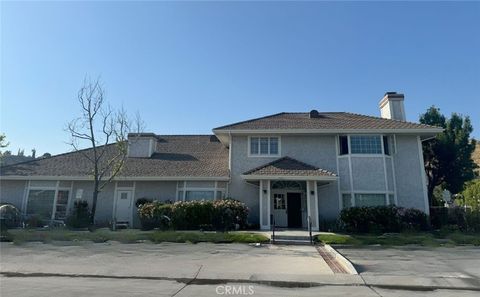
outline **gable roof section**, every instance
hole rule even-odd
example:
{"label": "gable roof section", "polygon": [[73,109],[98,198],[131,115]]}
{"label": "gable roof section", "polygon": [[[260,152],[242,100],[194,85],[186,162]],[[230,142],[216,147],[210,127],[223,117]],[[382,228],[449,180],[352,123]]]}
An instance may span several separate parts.
{"label": "gable roof section", "polygon": [[266,164],[243,173],[244,176],[295,176],[330,177],[335,178],[337,175],[331,172],[297,160],[286,156]]}
{"label": "gable roof section", "polygon": [[[149,158],[127,158],[123,169],[117,177],[122,178],[149,178],[156,179],[181,177],[221,177],[228,178],[229,174],[228,165],[228,149],[213,135],[166,135],[157,137],[156,153]],[[39,176],[58,177],[64,179],[69,177],[90,178],[92,169],[91,165],[83,154],[92,154],[92,149],[87,149],[80,152],[74,152],[57,155],[49,158],[35,160],[0,168],[0,177],[5,178],[12,176]],[[114,154],[117,147],[111,143],[107,148],[107,154]]]}
{"label": "gable roof section", "polygon": [[268,116],[240,122],[212,129],[216,132],[230,131],[234,132],[244,130],[406,130],[418,131],[425,130],[436,130],[441,131],[441,128],[422,124],[382,118],[345,112],[318,112],[319,116],[314,118],[310,118],[310,113],[300,112],[284,112]]}

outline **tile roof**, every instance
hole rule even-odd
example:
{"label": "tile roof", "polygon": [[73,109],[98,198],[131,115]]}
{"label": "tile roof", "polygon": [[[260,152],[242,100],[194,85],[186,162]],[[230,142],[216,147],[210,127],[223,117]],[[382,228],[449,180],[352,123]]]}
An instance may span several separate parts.
{"label": "tile roof", "polygon": [[[158,135],[157,139],[156,152],[149,158],[127,158],[119,177],[183,177],[187,176],[196,177],[228,177],[228,149],[213,135],[170,135],[162,136]],[[83,154],[92,155],[92,150],[88,149],[81,152],[74,152],[57,155],[49,158],[39,159],[9,166],[0,167],[0,176],[65,176],[86,177],[91,175],[92,170],[91,165]],[[108,154],[114,154],[117,148],[114,144],[106,146]]]}
{"label": "tile roof", "polygon": [[286,156],[266,164],[243,173],[243,175],[256,175],[279,176],[320,176],[335,177],[336,175],[329,171],[322,169],[316,167]]}
{"label": "tile roof", "polygon": [[284,112],[263,117],[249,120],[215,128],[214,131],[231,130],[271,130],[294,129],[332,129],[337,130],[374,129],[410,129],[414,130],[429,129],[434,129],[438,127],[415,123],[370,116],[344,112],[319,112],[317,117],[311,118],[309,112]]}

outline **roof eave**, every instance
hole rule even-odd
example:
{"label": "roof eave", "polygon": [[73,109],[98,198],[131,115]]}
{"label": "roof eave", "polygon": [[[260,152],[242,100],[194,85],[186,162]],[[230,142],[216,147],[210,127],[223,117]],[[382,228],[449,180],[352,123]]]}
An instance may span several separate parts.
{"label": "roof eave", "polygon": [[[227,176],[129,176],[123,176],[119,177],[115,177],[112,181],[167,181],[190,180],[215,181],[228,181],[231,179]],[[7,175],[5,176],[0,176],[0,180],[42,180],[81,181],[93,181],[93,178],[88,176],[41,176],[37,175],[35,176]]]}
{"label": "roof eave", "polygon": [[376,133],[399,134],[427,135],[435,135],[444,131],[442,128],[419,128],[417,129],[234,129],[226,130],[222,129],[213,131],[217,136],[221,135],[230,134],[362,134],[369,133],[367,134]]}
{"label": "roof eave", "polygon": [[290,175],[246,175],[244,174],[240,176],[245,180],[250,180],[248,181],[255,180],[291,180],[302,181],[306,180],[321,181],[334,181],[338,179],[338,177],[336,176],[312,176]]}

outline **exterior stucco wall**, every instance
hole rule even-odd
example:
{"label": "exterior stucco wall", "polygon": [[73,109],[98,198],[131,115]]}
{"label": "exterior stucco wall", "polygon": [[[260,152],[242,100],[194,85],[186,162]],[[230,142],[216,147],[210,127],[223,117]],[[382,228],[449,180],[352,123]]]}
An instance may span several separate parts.
{"label": "exterior stucco wall", "polygon": [[150,155],[154,152],[153,149],[153,143],[154,143],[152,138],[139,138],[137,139],[129,140],[128,149],[128,156],[131,157],[150,157]]}
{"label": "exterior stucco wall", "polygon": [[352,164],[353,182],[353,188],[355,192],[368,191],[385,191],[385,176],[384,169],[383,156],[375,157],[358,157],[352,156],[351,159]]}
{"label": "exterior stucco wall", "polygon": [[425,206],[424,194],[424,190],[422,182],[422,176],[423,164],[420,163],[420,152],[418,148],[418,141],[416,136],[400,136],[396,135],[396,145],[397,151],[394,158],[394,164],[396,177],[397,197],[399,206],[406,207],[411,207],[419,209],[423,211],[428,212]]}
{"label": "exterior stucco wall", "polygon": [[339,158],[338,162],[339,166],[339,170],[338,170],[340,186],[341,191],[345,191],[349,192],[351,189],[350,180],[349,159],[346,157],[341,157],[343,158]]}
{"label": "exterior stucco wall", "polygon": [[146,198],[159,201],[165,201],[169,200],[174,202],[176,197],[176,193],[177,181],[146,181],[144,182],[136,182],[135,185],[134,204],[133,209],[133,224],[135,228],[140,228],[140,221],[138,215],[137,209],[135,203],[139,198]]}
{"label": "exterior stucco wall", "polygon": [[20,210],[22,210],[22,205],[24,197],[24,193],[26,185],[26,181],[14,181],[0,180],[0,203],[10,203],[17,207]]}
{"label": "exterior stucco wall", "polygon": [[330,221],[335,219],[338,217],[340,210],[339,206],[338,189],[337,182],[333,182],[326,185],[322,185],[318,186],[318,209],[320,226],[323,221]]}
{"label": "exterior stucco wall", "polygon": [[[112,221],[113,210],[114,194],[114,190],[115,186],[114,183],[110,183],[100,192],[97,201],[97,206],[95,216],[95,223],[102,225],[106,225]],[[88,202],[89,208],[93,207],[92,206],[93,200],[93,182],[87,181],[73,181],[73,192],[71,197],[70,210],[71,212],[73,208],[74,201],[79,190],[83,190],[83,192],[80,199]]]}
{"label": "exterior stucco wall", "polygon": [[[231,152],[231,182],[229,186],[229,192],[231,197],[245,202],[251,211],[249,217],[250,222],[255,223],[259,223],[259,191],[258,186],[246,183],[240,175],[247,171],[278,159],[279,157],[248,157],[248,136],[232,136],[230,148]],[[280,157],[287,156],[291,157],[300,161],[337,173],[336,156],[336,140],[335,136],[326,136],[304,135],[298,136],[282,135],[280,143]],[[338,188],[336,183],[332,190],[324,195],[324,199],[333,199],[338,205]],[[333,205],[334,203],[330,202],[326,205]]]}

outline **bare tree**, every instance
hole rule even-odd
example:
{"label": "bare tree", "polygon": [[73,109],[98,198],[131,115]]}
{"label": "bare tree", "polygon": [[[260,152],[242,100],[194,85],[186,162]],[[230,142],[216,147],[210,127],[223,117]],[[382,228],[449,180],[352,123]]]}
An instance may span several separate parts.
{"label": "bare tree", "polygon": [[[76,152],[80,153],[91,166],[91,173],[94,183],[90,222],[93,226],[97,204],[98,196],[102,189],[114,179],[121,171],[124,165],[127,155],[127,150],[128,142],[127,137],[129,132],[133,132],[140,133],[143,126],[135,126],[142,122],[138,114],[133,126],[130,122],[126,111],[122,108],[116,112],[105,102],[105,92],[100,79],[93,80],[85,79],[83,85],[78,93],[78,101],[81,107],[81,116],[68,123],[66,130],[70,135],[71,139],[69,143]],[[81,144],[86,144],[91,149],[85,150],[80,148]]]}

